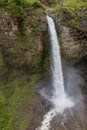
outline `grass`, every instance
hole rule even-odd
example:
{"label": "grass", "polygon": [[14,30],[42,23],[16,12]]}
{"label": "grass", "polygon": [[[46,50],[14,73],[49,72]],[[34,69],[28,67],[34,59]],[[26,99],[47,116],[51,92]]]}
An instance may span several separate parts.
{"label": "grass", "polygon": [[34,85],[38,77],[38,75],[33,75],[30,81],[26,81],[23,77],[23,79],[21,78],[12,80],[5,84],[1,81],[0,82],[0,130],[14,130],[14,129],[18,130],[22,130],[26,129],[27,125],[29,124],[30,118],[29,113],[26,113],[25,109],[24,111],[24,107],[27,105],[25,104],[34,104],[37,98],[37,94],[35,92]]}

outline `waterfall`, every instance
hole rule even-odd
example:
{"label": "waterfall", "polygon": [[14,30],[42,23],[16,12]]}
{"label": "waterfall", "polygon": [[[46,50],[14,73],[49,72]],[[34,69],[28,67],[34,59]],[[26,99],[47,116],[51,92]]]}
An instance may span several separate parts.
{"label": "waterfall", "polygon": [[51,41],[51,50],[52,56],[51,54],[52,58],[51,63],[52,77],[52,83],[54,90],[55,96],[59,97],[63,96],[61,97],[65,97],[64,86],[63,74],[62,70],[61,57],[60,52],[60,48],[59,41],[58,40],[56,31],[54,22],[52,18],[48,16],[47,15],[47,19],[49,28],[50,37]]}
{"label": "waterfall", "polygon": [[41,127],[36,128],[36,130],[49,130],[50,128],[50,123],[55,116],[59,113],[63,113],[66,108],[69,108],[73,106],[74,104],[66,95],[64,89],[64,81],[63,76],[62,65],[61,60],[60,47],[59,42],[57,36],[54,20],[51,17],[47,16],[47,20],[48,24],[50,37],[51,43],[51,62],[52,78],[52,82],[53,90],[52,97],[53,98],[49,99],[53,104],[53,108],[47,113],[46,114],[44,117],[44,118],[41,124],[42,124]]}
{"label": "waterfall", "polygon": [[50,37],[51,43],[51,54],[52,52],[51,57],[52,57],[51,62],[52,78],[52,83],[54,91],[53,92],[52,101],[54,105],[56,108],[57,110],[58,108],[58,112],[62,113],[63,112],[65,108],[70,107],[74,104],[66,97],[66,95],[64,89],[64,83],[63,74],[62,67],[61,58],[60,47],[59,42],[57,36],[57,34],[54,21],[51,17],[47,16],[47,20],[48,24]]}

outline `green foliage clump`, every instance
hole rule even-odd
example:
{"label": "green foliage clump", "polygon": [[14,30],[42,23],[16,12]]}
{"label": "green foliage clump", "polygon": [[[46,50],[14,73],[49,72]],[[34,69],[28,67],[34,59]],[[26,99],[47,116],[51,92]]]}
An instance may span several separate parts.
{"label": "green foliage clump", "polygon": [[24,1],[26,0],[8,0],[7,5],[7,7],[11,13],[11,16],[17,19],[18,27],[18,29],[19,33],[17,34],[20,34],[23,38],[25,36],[25,32],[26,28],[24,22],[27,14],[28,8],[28,6],[26,2]]}
{"label": "green foliage clump", "polygon": [[35,103],[36,99],[37,99],[37,95],[36,94],[33,86],[38,78],[40,76],[36,75],[32,75],[32,78],[28,81],[24,79],[26,78],[16,78],[10,77],[8,82],[6,83],[5,83],[1,81],[0,82],[0,130],[7,130],[20,129],[18,130],[26,129],[27,125],[28,125],[30,117],[28,112],[27,114],[25,109],[24,111],[24,106],[28,104],[32,104]]}

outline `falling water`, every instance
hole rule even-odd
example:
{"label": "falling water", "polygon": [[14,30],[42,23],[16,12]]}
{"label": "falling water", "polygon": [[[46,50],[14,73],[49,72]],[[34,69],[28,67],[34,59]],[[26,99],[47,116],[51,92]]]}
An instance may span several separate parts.
{"label": "falling water", "polygon": [[51,42],[52,58],[51,62],[52,78],[52,82],[54,90],[53,94],[52,101],[56,108],[58,108],[58,113],[60,108],[60,113],[67,107],[69,107],[73,105],[73,104],[66,96],[64,89],[64,85],[63,74],[61,60],[60,49],[59,42],[58,40],[56,31],[54,22],[52,18],[48,16],[47,17],[47,18],[49,29],[50,36]]}
{"label": "falling water", "polygon": [[51,63],[52,77],[52,83],[54,90],[55,96],[60,97],[61,97],[61,96],[65,98],[64,85],[63,75],[61,62],[60,49],[59,43],[57,38],[57,34],[55,29],[55,25],[53,19],[51,17],[47,16],[48,23],[49,27],[50,38],[51,40],[51,44],[52,56],[51,54],[52,58]]}
{"label": "falling water", "polygon": [[50,37],[51,43],[51,55],[52,57],[51,62],[52,78],[52,83],[53,89],[54,89],[52,94],[52,98],[50,99],[53,104],[54,107],[44,116],[44,121],[43,119],[41,127],[39,127],[35,130],[49,130],[50,128],[50,120],[51,122],[53,118],[59,113],[63,113],[66,108],[69,108],[73,106],[74,104],[68,97],[67,99],[64,89],[64,83],[63,76],[62,67],[61,60],[60,49],[59,42],[57,38],[57,35],[54,22],[52,18],[48,16],[47,15],[47,20],[48,24]]}

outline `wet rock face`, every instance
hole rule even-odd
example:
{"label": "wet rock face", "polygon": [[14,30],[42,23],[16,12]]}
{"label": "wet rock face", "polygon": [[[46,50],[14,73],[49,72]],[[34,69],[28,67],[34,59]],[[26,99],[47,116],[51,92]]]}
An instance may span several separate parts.
{"label": "wet rock face", "polygon": [[70,29],[67,27],[63,26],[62,28],[62,32],[61,36],[63,44],[62,43],[62,48],[63,56],[64,54],[67,58],[71,59],[76,58],[79,56],[81,48],[80,49],[80,44],[79,43],[75,43],[73,36],[72,38],[70,34]]}
{"label": "wet rock face", "polygon": [[87,33],[80,30],[72,29],[74,28],[69,28],[65,26],[62,26],[62,31],[61,36],[63,44],[62,45],[62,52],[65,57],[69,59],[78,60],[86,56],[87,54],[87,40],[86,36],[87,38]]}

